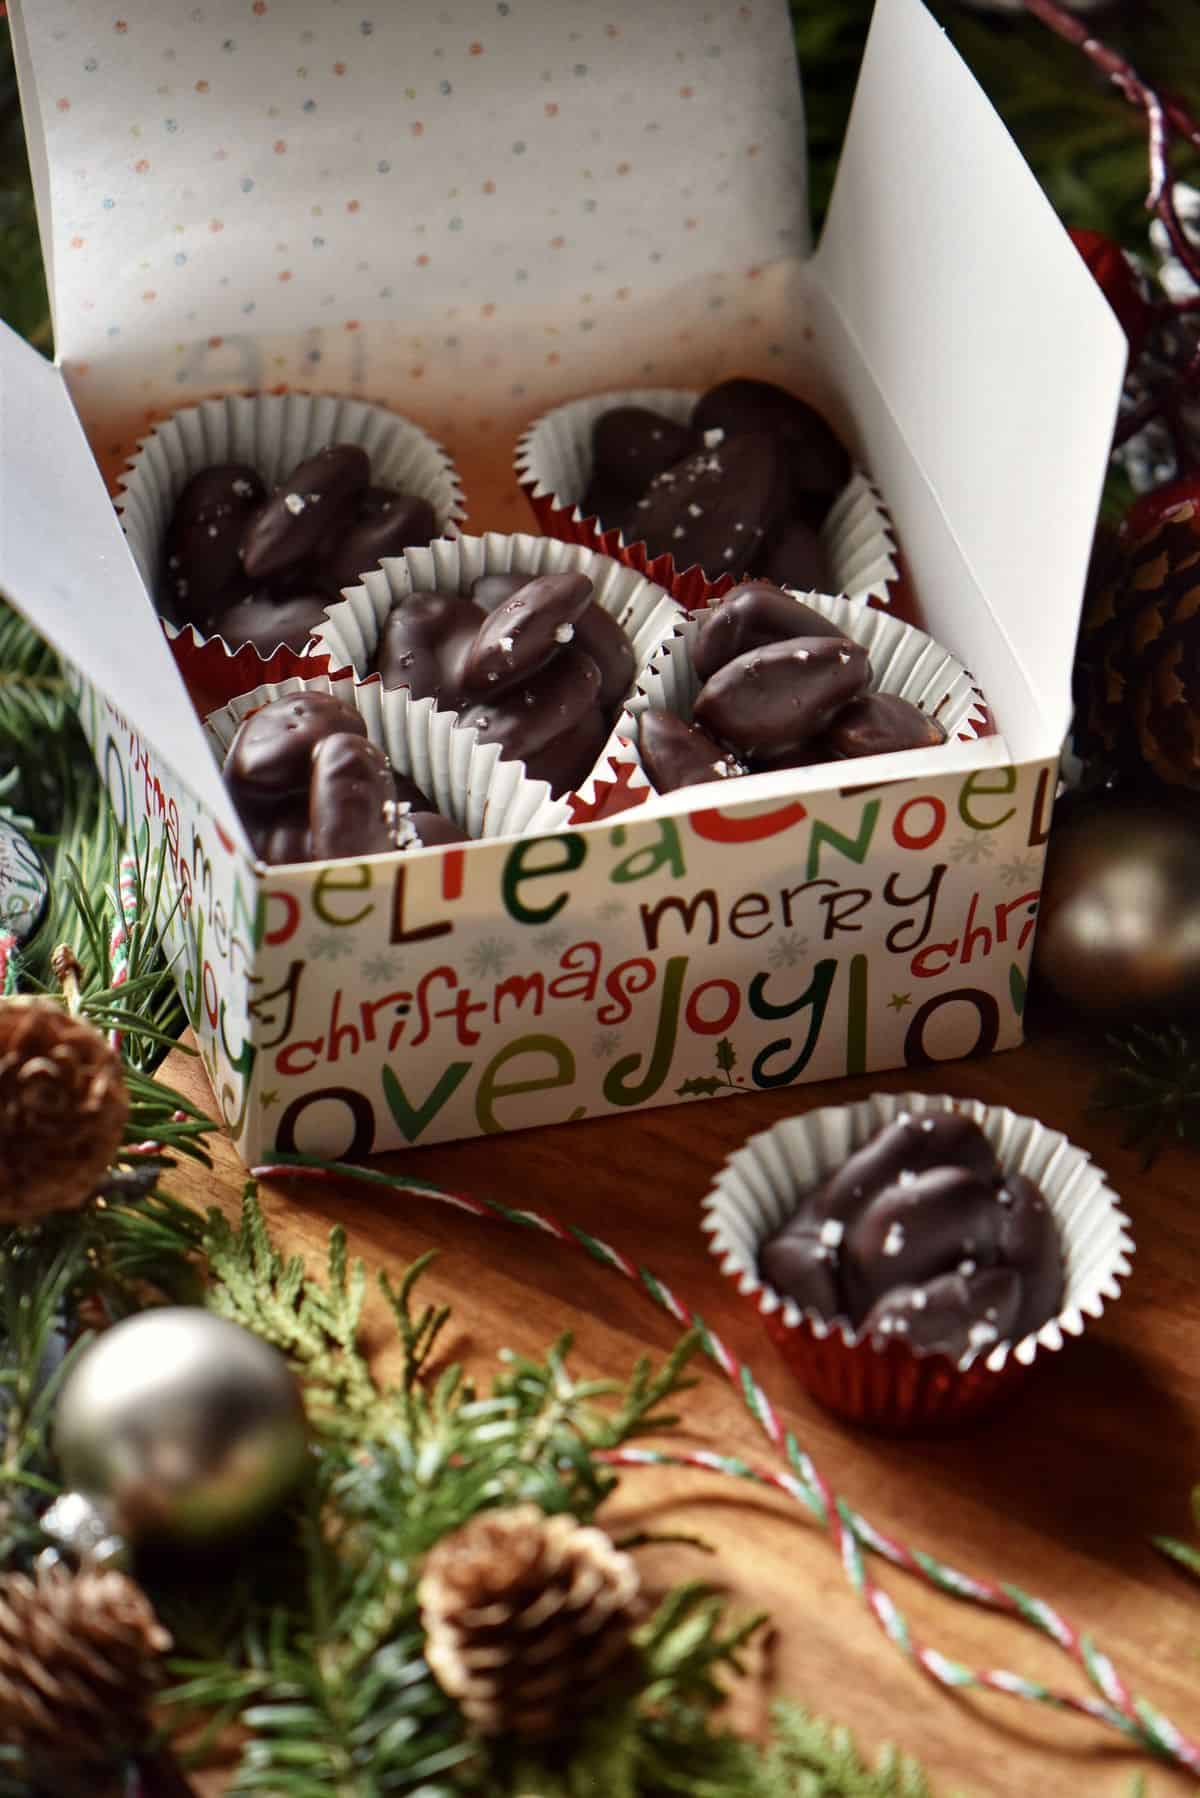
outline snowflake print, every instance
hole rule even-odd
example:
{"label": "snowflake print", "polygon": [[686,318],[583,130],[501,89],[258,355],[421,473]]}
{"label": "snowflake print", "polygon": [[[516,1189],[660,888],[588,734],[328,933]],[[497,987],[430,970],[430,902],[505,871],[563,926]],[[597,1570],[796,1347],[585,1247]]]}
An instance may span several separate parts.
{"label": "snowflake print", "polygon": [[396,962],[384,954],[378,954],[364,960],[360,965],[360,975],[363,981],[371,985],[387,985],[402,977],[402,970]]}
{"label": "snowflake print", "polygon": [[564,927],[553,927],[542,932],[533,939],[533,946],[541,954],[549,956],[559,956],[570,941],[570,934]]}
{"label": "snowflake print", "polygon": [[483,938],[470,950],[465,959],[468,970],[477,978],[503,974],[504,970],[515,954],[514,948],[499,937]]}
{"label": "snowflake print", "polygon": [[982,832],[974,832],[970,836],[959,839],[949,846],[948,852],[952,860],[959,864],[967,864],[976,865],[991,858],[995,851],[995,844],[990,836]]}
{"label": "snowflake print", "polygon": [[615,1030],[601,1031],[594,1037],[591,1046],[593,1056],[599,1059],[607,1060],[612,1058],[620,1047],[621,1039],[620,1033]]}
{"label": "snowflake print", "polygon": [[308,953],[311,959],[335,961],[349,955],[352,951],[351,943],[346,940],[345,934],[329,932],[311,937],[308,943]]}
{"label": "snowflake print", "polygon": [[795,932],[787,932],[780,936],[769,951],[767,958],[769,965],[777,969],[795,967],[807,954],[809,945],[807,937],[801,937]]}
{"label": "snowflake print", "polygon": [[1010,862],[1000,865],[996,871],[1003,886],[1021,889],[1038,886],[1041,868],[1040,858],[1032,856],[1016,858]]}

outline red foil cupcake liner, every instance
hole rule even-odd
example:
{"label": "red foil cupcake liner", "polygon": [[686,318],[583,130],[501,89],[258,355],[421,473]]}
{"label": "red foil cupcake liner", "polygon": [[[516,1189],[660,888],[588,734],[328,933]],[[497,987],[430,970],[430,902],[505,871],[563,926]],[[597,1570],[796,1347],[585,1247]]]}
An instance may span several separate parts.
{"label": "red foil cupcake liner", "polygon": [[[1006,1108],[930,1094],[877,1094],[854,1105],[827,1107],[784,1121],[751,1138],[728,1158],[702,1205],[710,1249],[760,1319],[791,1373],[820,1404],[838,1416],[870,1430],[899,1435],[933,1434],[964,1426],[997,1405],[1104,1308],[1104,1301],[1117,1299],[1134,1247],[1128,1224],[1100,1169],[1063,1135]],[[1002,1169],[1024,1174],[1040,1187],[1056,1221],[1064,1262],[1065,1292],[1058,1315],[1018,1343],[1003,1342],[957,1364],[944,1354],[916,1350],[895,1339],[856,1339],[847,1321],[826,1321],[767,1286],[758,1275],[758,1251],[795,1211],[800,1196],[900,1113],[958,1110],[976,1121],[992,1143]]]}

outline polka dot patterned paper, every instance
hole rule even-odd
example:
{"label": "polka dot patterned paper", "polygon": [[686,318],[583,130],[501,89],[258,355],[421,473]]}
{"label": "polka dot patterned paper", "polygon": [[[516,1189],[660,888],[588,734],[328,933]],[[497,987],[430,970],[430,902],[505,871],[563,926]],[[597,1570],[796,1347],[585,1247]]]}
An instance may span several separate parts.
{"label": "polka dot patterned paper", "polygon": [[17,21],[36,84],[45,143],[42,216],[51,220],[57,342],[70,379],[86,409],[88,380],[122,368],[148,409],[224,386],[346,383],[401,400],[430,370],[449,404],[456,362],[479,384],[507,397],[522,378],[601,356],[628,319],[662,308],[664,341],[687,327],[667,293],[685,293],[697,340],[729,333],[728,307],[751,325],[754,272],[807,250],[802,107],[783,0],[460,0],[420,5],[381,0],[21,0]]}

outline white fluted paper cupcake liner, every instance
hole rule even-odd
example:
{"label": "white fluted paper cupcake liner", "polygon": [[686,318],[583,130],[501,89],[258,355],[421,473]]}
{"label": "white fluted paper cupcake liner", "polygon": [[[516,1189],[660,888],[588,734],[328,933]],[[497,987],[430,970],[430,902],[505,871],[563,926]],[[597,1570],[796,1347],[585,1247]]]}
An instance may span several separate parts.
{"label": "white fluted paper cupcake liner", "polygon": [[[676,570],[670,557],[648,558],[618,530],[603,530],[603,521],[589,520],[579,503],[592,477],[592,430],[602,414],[619,406],[636,406],[659,412],[680,425],[689,422],[701,395],[697,391],[668,388],[631,390],[588,396],[559,406],[535,421],[521,437],[515,455],[516,474],[543,528],[562,539],[604,549],[621,560],[631,555],[630,565],[651,574],[688,605],[701,605],[731,584],[728,576],[715,581],[697,580],[694,571]],[[832,589],[859,604],[889,605],[899,574],[895,537],[884,503],[864,471],[857,468],[825,518],[820,534],[830,571]]]}
{"label": "white fluted paper cupcake liner", "polygon": [[[987,720],[983,697],[969,672],[928,634],[885,613],[855,604],[844,597],[799,592],[796,598],[837,625],[843,634],[866,649],[872,670],[871,690],[900,696],[942,724],[948,739],[970,740]],[[637,768],[639,780],[650,784],[642,767],[638,738],[638,720],[647,709],[669,711],[690,723],[701,683],[691,661],[691,647],[709,608],[686,617],[647,669],[616,728],[625,753]]]}
{"label": "white fluted paper cupcake liner", "polygon": [[[1063,1134],[1005,1108],[938,1094],[876,1094],[854,1104],[826,1107],[785,1120],[756,1135],[728,1157],[702,1204],[702,1227],[723,1271],[757,1310],[794,1372],[826,1402],[863,1422],[918,1428],[932,1421],[956,1420],[959,1410],[971,1415],[1015,1374],[1029,1369],[1041,1352],[1057,1352],[1119,1296],[1121,1280],[1129,1274],[1134,1245],[1128,1221],[1101,1169]],[[1064,1266],[1064,1296],[1056,1316],[1019,1342],[1002,1342],[951,1369],[946,1357],[896,1341],[857,1339],[848,1322],[826,1320],[769,1287],[758,1273],[761,1246],[795,1213],[801,1196],[846,1162],[850,1154],[900,1114],[957,1111],[976,1122],[991,1142],[1002,1170],[1025,1175],[1041,1189],[1057,1227]],[[935,1385],[921,1377],[924,1369],[936,1374]],[[845,1374],[844,1404],[838,1375]]]}
{"label": "white fluted paper cupcake liner", "polygon": [[[186,482],[205,467],[224,462],[244,462],[256,468],[270,490],[299,463],[334,442],[360,445],[370,457],[372,483],[419,495],[432,505],[440,534],[455,531],[466,512],[458,474],[444,449],[415,423],[384,407],[334,396],[289,393],[284,395],[226,396],[183,409],[158,425],[142,440],[119,484],[116,506],[138,568],[153,599],[157,594],[164,540],[174,506]],[[230,660],[240,654],[243,667],[258,663],[257,682],[272,676],[255,649],[234,651],[220,637],[206,638],[193,626],[178,627],[164,618],[164,630],[176,645],[186,679],[189,659],[210,644],[218,644]],[[211,652],[202,663],[206,690],[220,684],[220,671]]]}
{"label": "white fluted paper cupcake liner", "polygon": [[311,678],[292,677],[239,696],[205,718],[205,728],[222,763],[242,720],[272,700],[299,691],[329,692],[363,716],[369,739],[384,751],[394,768],[417,783],[436,809],[454,820],[473,840],[553,832],[568,822],[566,799],[551,799],[547,782],[528,779],[522,763],[501,759],[498,744],[480,742],[476,731],[457,724],[454,713],[438,711],[431,699],[412,701],[407,691],[386,692],[377,678],[363,684],[320,676]]}
{"label": "white fluted paper cupcake liner", "polygon": [[[594,600],[619,623],[633,645],[638,680],[686,615],[680,606],[659,586],[612,558],[550,538],[490,533],[482,537],[456,536],[384,561],[380,568],[366,575],[361,586],[344,590],[341,603],[331,608],[316,638],[329,656],[330,672],[351,669],[362,680],[373,667],[382,629],[389,612],[412,592],[433,590],[466,594],[480,575],[515,570],[532,575],[577,571],[592,580]],[[599,817],[597,782],[613,764],[629,763],[617,725],[601,750],[592,772],[571,797],[573,813]]]}

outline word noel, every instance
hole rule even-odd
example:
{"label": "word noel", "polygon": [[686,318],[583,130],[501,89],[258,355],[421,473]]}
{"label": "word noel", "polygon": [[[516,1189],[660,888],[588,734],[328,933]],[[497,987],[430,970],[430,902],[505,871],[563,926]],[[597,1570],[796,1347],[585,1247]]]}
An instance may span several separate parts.
{"label": "word noel", "polygon": [[[630,1048],[604,1069],[598,1097],[613,1107],[649,1104],[668,1081],[681,1043],[755,1026],[747,1077],[756,1088],[783,1086],[799,1078],[813,1057],[832,1007],[836,1012],[844,1072],[868,1066],[870,1020],[900,983],[912,988],[903,1052],[908,1065],[927,1064],[926,1028],[944,1006],[964,1003],[975,1012],[976,1050],[994,1047],[1002,1024],[995,988],[1008,992],[1008,977],[973,985],[969,971],[1000,951],[1009,965],[1023,958],[1033,927],[1038,890],[1017,879],[1002,899],[985,898],[965,871],[931,854],[950,823],[946,801],[925,792],[886,815],[878,797],[864,802],[851,832],[814,819],[797,803],[750,817],[709,812],[637,826],[638,847],[628,849],[629,827],[522,840],[502,854],[499,885],[471,904],[462,849],[425,864],[436,887],[418,913],[406,884],[414,868],[345,864],[317,873],[310,890],[311,917],[292,892],[263,892],[262,940],[278,957],[279,978],[253,982],[254,1045],[281,1084],[333,1079],[354,1064],[359,1088],[368,1063],[380,1064],[383,1097],[407,1140],[415,1140],[473,1071],[478,1128],[498,1131],[497,1099],[576,1084],[575,1053],[545,1025],[561,1028],[578,1046],[581,1030],[623,1031]],[[972,774],[955,796],[958,827],[1003,834],[1008,854],[1044,843],[1049,775],[1041,771],[1030,821],[1016,824],[1016,771]],[[403,976],[383,992],[333,984],[331,967],[291,954],[303,924],[356,931],[361,943],[404,951]],[[350,1105],[359,1149],[374,1131],[366,1096],[339,1085],[306,1092],[287,1107],[278,1138],[285,1147],[301,1112],[324,1096]],[[506,923],[519,929],[493,964],[470,948]],[[617,925],[603,923],[615,890],[627,889]],[[411,1095],[397,1071],[420,1068],[422,1092]],[[620,852],[596,880],[597,847]],[[517,1062],[541,1069],[535,1078],[510,1078]],[[733,882],[752,867],[754,885]],[[684,829],[701,840],[685,847]]]}

